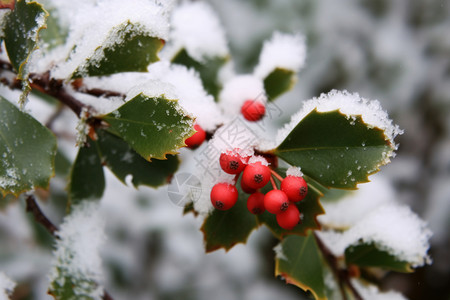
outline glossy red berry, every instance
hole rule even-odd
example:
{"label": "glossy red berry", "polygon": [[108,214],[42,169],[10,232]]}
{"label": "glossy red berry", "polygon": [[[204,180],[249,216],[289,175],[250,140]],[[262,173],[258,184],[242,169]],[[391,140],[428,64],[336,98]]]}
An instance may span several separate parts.
{"label": "glossy red berry", "polygon": [[241,187],[244,192],[248,194],[251,194],[257,191],[257,189],[254,189],[247,186],[243,180],[241,180]]}
{"label": "glossy red berry", "polygon": [[249,211],[253,214],[261,214],[265,211],[264,202],[264,194],[263,194],[259,192],[254,192],[256,193],[252,193],[248,198],[247,203],[247,207]]}
{"label": "glossy red berry", "polygon": [[210,195],[211,201],[213,205],[216,209],[223,210],[228,210],[234,206],[238,198],[238,192],[235,186],[228,183],[217,183],[212,189]]}
{"label": "glossy red berry", "polygon": [[236,150],[231,150],[233,151],[227,151],[223,153],[221,153],[220,158],[220,165],[223,171],[224,171],[229,174],[238,174],[244,170],[246,163],[247,159],[243,159]]}
{"label": "glossy red berry", "polygon": [[197,132],[193,135],[187,139],[186,138],[185,143],[189,148],[194,149],[200,146],[204,141],[206,137],[206,132],[202,129],[200,125],[196,124],[195,123],[194,128]]}
{"label": "glossy red berry", "polygon": [[306,182],[303,178],[303,177],[292,176],[288,176],[282,180],[281,185],[281,190],[284,191],[287,195],[290,201],[297,202],[302,200],[306,197],[308,189],[307,183]]}
{"label": "glossy red berry", "polygon": [[300,217],[300,213],[296,205],[292,204],[285,210],[286,211],[276,214],[276,218],[278,225],[284,229],[288,230],[292,230],[296,225],[300,223],[301,219]]}
{"label": "glossy red berry", "polygon": [[259,101],[255,100],[246,100],[242,106],[241,108],[241,112],[245,119],[249,121],[257,121],[261,119],[265,114],[265,105]]}
{"label": "glossy red berry", "polygon": [[271,190],[265,195],[264,200],[264,206],[267,211],[273,214],[277,214],[287,210],[290,205],[289,204],[289,200],[287,196],[283,191],[279,190]]}
{"label": "glossy red berry", "polygon": [[264,165],[259,161],[254,163],[248,164],[245,168],[243,172],[242,179],[243,183],[249,188],[254,189],[258,189],[263,187],[267,184],[270,179],[270,170],[268,166]]}

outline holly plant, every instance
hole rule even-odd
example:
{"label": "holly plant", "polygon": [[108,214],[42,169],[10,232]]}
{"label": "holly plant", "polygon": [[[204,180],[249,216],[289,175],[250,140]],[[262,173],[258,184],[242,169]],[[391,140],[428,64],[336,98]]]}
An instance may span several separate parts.
{"label": "holly plant", "polygon": [[[365,211],[359,219],[343,227],[324,218],[326,205],[342,202],[364,183],[370,185],[368,178],[394,157],[397,145],[393,139],[402,132],[388,117],[377,101],[368,100],[355,93],[334,90],[292,107],[302,107],[295,113],[283,112],[277,104],[294,86],[306,55],[305,38],[300,34],[276,32],[262,47],[258,63],[250,74],[236,74],[222,27],[210,6],[202,2],[175,4],[169,1],[54,1],[19,1],[0,1],[2,52],[0,66],[1,89],[0,104],[0,198],[3,206],[17,199],[25,199],[28,211],[53,235],[55,251],[48,292],[56,299],[111,299],[95,273],[84,267],[76,232],[70,224],[79,229],[95,231],[97,214],[93,213],[103,197],[106,186],[104,173],[107,168],[124,184],[157,188],[174,182],[182,165],[195,166],[188,171],[201,179],[196,193],[187,189],[184,213],[192,213],[202,221],[201,230],[206,251],[229,250],[239,243],[245,243],[253,231],[265,226],[279,242],[274,255],[275,275],[309,293],[314,299],[369,299],[371,293],[384,294],[375,285],[382,271],[408,272],[429,262],[427,254],[429,233],[415,214],[403,206],[391,204],[384,220],[407,218],[416,228],[407,244],[394,243],[403,236],[402,223],[389,223],[393,231],[388,234],[382,217],[376,211]],[[49,188],[52,178],[63,178],[66,186],[66,215],[62,224],[57,226],[42,212],[37,201]],[[290,116],[292,120],[280,126],[273,109]],[[39,102],[45,109],[36,116],[27,109]],[[76,143],[77,151],[72,159],[67,152],[67,143]],[[99,248],[92,246],[93,256]]]}

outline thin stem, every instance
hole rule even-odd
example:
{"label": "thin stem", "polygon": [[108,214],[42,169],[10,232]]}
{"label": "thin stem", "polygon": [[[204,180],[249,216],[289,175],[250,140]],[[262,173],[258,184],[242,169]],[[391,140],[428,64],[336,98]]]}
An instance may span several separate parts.
{"label": "thin stem", "polygon": [[318,246],[333,272],[338,279],[339,286],[343,299],[347,300],[347,295],[345,291],[344,284],[348,287],[354,296],[355,300],[363,300],[362,296],[358,292],[351,281],[348,270],[339,268],[338,264],[338,260],[337,258],[318,236],[314,231],[314,236]]}
{"label": "thin stem", "polygon": [[284,178],[275,171],[276,170],[270,169],[270,171],[280,182],[283,181]]}
{"label": "thin stem", "polygon": [[274,190],[278,190],[278,188],[272,176],[270,176],[270,181]]}

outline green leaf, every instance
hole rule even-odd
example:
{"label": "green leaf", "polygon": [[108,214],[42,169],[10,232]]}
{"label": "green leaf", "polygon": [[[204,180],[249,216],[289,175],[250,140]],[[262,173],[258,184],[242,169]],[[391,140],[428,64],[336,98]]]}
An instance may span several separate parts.
{"label": "green leaf", "polygon": [[196,70],[199,74],[204,86],[205,90],[210,94],[216,97],[218,94],[221,87],[218,79],[218,75],[221,68],[225,63],[229,59],[225,57],[214,57],[206,59],[204,62],[199,62],[195,60],[189,55],[185,49],[182,49],[172,60],[173,63],[183,65],[188,68],[192,68]]}
{"label": "green leaf", "polygon": [[393,146],[385,139],[384,130],[368,125],[358,116],[350,119],[338,111],[322,112],[314,110],[301,120],[282,143],[274,150],[275,154],[290,164],[301,167],[302,172],[314,180],[327,187],[350,189],[355,189],[358,183],[368,182],[368,175],[377,172],[380,166],[388,162],[388,156],[393,150]]}
{"label": "green leaf", "polygon": [[18,0],[14,10],[5,17],[5,25],[4,32],[5,44],[8,55],[11,62],[18,74],[18,78],[23,80],[27,78],[25,71],[25,66],[32,52],[38,48],[38,39],[41,29],[45,28],[48,14],[41,5],[36,2],[27,2],[24,0]]}
{"label": "green leaf", "polygon": [[72,206],[84,200],[89,200],[100,199],[103,194],[105,187],[105,181],[102,162],[100,156],[100,151],[97,143],[88,138],[87,144],[79,149],[78,153],[73,166],[70,177],[69,192],[69,204]]}
{"label": "green leaf", "polygon": [[[94,291],[100,286],[93,280],[80,279],[76,279],[72,277],[61,275],[67,272],[62,270],[62,268],[57,268],[58,274],[61,274],[59,278],[51,283],[51,286],[48,292],[55,300],[92,300],[96,300],[96,298],[88,293]],[[81,292],[76,289],[80,289],[77,285],[82,284],[82,292],[87,291],[85,295],[79,293]]]}
{"label": "green leaf", "polygon": [[269,101],[272,101],[284,93],[290,90],[294,85],[295,81],[295,74],[293,71],[280,68],[277,68],[271,72],[264,80],[264,87]]}
{"label": "green leaf", "polygon": [[0,210],[2,210],[8,206],[8,204],[12,203],[13,202],[17,199],[14,195],[9,194],[4,196],[0,193]]}
{"label": "green leaf", "polygon": [[401,272],[413,272],[411,266],[408,262],[399,260],[394,256],[378,248],[374,243],[366,244],[361,244],[348,247],[345,251],[345,258],[347,265],[351,264],[356,265],[362,267],[377,267],[394,271]]}
{"label": "green leaf", "polygon": [[280,239],[285,236],[290,234],[301,235],[306,235],[309,229],[320,229],[320,225],[317,220],[317,216],[325,213],[321,205],[319,200],[322,195],[319,191],[315,189],[309,184],[308,187],[308,193],[306,197],[301,201],[296,204],[299,210],[302,215],[302,223],[297,225],[291,230],[285,230],[279,226],[276,220],[276,216],[266,211],[262,214],[258,216],[259,223],[266,225],[276,237]]}
{"label": "green leaf", "polygon": [[320,253],[320,251],[311,231],[307,236],[287,236],[276,249],[277,254],[275,264],[275,276],[281,276],[285,279],[287,283],[292,284],[306,291],[310,290],[316,299],[326,299],[325,290],[322,259]]}
{"label": "green leaf", "polygon": [[116,110],[111,113],[101,117],[104,120],[110,125],[109,131],[125,140],[133,149],[143,157],[148,160],[152,158],[161,159],[166,159],[166,154],[177,154],[177,150],[185,145],[184,141],[195,133],[193,126],[193,120],[178,104],[176,100],[168,100],[163,97],[152,98],[148,97],[143,94],[139,94]]}
{"label": "green leaf", "polygon": [[223,248],[227,251],[229,250],[238,243],[243,243],[245,244],[251,232],[258,227],[258,224],[256,216],[250,213],[247,208],[247,199],[249,195],[243,192],[240,186],[240,181],[236,184],[239,194],[237,202],[231,209],[224,211],[214,209],[212,213],[206,218],[200,230],[203,232],[206,252],[211,252]]}
{"label": "green leaf", "polygon": [[21,193],[38,187],[46,189],[48,186],[50,178],[54,175],[54,161],[56,153],[56,138],[50,131],[29,115],[24,113],[18,109],[12,104],[0,96],[0,153],[1,157],[0,170],[0,193],[4,195],[10,193],[16,195]]}
{"label": "green leaf", "polygon": [[159,160],[155,159],[150,162],[146,160],[132,149],[129,144],[116,136],[109,133],[103,130],[97,130],[98,139],[98,143],[100,150],[102,159],[108,168],[124,183],[127,175],[132,175],[132,182],[134,186],[145,185],[153,187],[157,187],[166,183],[171,176],[175,173],[180,162],[176,156],[169,155],[167,160]]}
{"label": "green leaf", "polygon": [[94,54],[86,59],[84,63],[77,68],[72,77],[77,78],[88,76],[95,76],[108,75],[123,72],[146,72],[149,64],[159,60],[157,55],[163,46],[165,42],[158,38],[151,36],[137,24],[127,22],[112,29],[106,41],[115,41],[114,43],[106,42],[95,50]]}
{"label": "green leaf", "polygon": [[45,43],[46,50],[52,49],[56,47],[65,43],[68,35],[68,29],[61,24],[57,10],[52,4],[52,3],[46,0],[45,1],[41,0],[41,2],[44,6],[45,10],[49,13],[49,15],[46,21],[46,29],[40,32],[40,40]]}

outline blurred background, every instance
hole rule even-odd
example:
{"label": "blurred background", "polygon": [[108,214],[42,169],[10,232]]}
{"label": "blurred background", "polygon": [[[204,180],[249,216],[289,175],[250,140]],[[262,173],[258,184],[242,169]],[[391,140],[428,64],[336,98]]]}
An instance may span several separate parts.
{"label": "blurred background", "polygon": [[[291,114],[300,108],[303,101],[335,89],[357,92],[364,98],[379,100],[390,117],[406,132],[396,140],[400,145],[397,155],[388,166],[382,167],[381,174],[391,182],[401,203],[407,204],[420,216],[427,221],[433,233],[430,252],[434,264],[418,269],[412,274],[389,273],[380,281],[381,288],[398,290],[410,299],[450,299],[450,153],[450,2],[445,0],[280,0],[276,1],[264,0],[209,0],[226,29],[235,69],[240,73],[250,73],[256,64],[263,42],[271,37],[274,31],[304,33],[307,41],[307,61],[300,73],[296,87],[276,102],[283,114],[274,120],[281,126],[289,120]],[[202,222],[191,215],[182,216],[182,209],[169,202],[166,186],[157,190],[141,187],[138,191],[123,185],[107,171],[107,189],[102,201],[102,212],[105,216],[107,240],[102,252],[104,262],[105,286],[114,299],[308,299],[308,295],[274,277],[273,247],[278,243],[264,227],[253,233],[246,246],[238,245],[227,253],[222,250],[209,254],[204,254],[202,233],[198,230]],[[0,269],[19,284],[12,299],[51,299],[46,292],[51,256],[52,238],[25,213],[24,199],[2,208],[0,215]],[[65,210],[66,198],[64,177],[68,170],[67,165],[52,182],[50,196],[42,195],[41,204],[46,214],[57,224],[61,222]],[[66,121],[74,117],[68,112]],[[75,155],[75,147],[67,153]]]}

